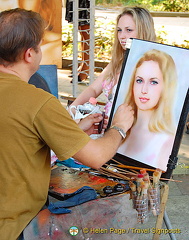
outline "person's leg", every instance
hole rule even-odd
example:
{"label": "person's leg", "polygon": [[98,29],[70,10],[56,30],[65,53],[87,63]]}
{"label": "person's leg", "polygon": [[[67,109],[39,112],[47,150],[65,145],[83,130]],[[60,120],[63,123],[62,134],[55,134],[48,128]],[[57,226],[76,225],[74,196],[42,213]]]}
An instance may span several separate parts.
{"label": "person's leg", "polygon": [[89,73],[89,49],[90,33],[89,34],[90,29],[90,25],[86,24],[88,25],[85,25],[79,26],[79,28],[81,36],[81,42],[82,58],[82,62],[79,67],[79,71],[82,73],[79,73],[79,76],[81,80],[83,80],[87,78]]}

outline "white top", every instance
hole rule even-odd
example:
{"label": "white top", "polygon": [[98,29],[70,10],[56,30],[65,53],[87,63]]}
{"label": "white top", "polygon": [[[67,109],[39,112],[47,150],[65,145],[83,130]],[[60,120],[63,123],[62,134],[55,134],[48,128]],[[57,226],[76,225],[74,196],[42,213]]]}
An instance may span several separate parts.
{"label": "white top", "polygon": [[114,98],[117,86],[117,85],[116,83],[113,87],[113,83],[112,80],[109,84],[106,79],[103,83],[102,88],[103,86],[103,92],[106,97],[107,97],[107,101],[105,107],[104,106],[105,114],[108,116],[110,116],[110,114]]}

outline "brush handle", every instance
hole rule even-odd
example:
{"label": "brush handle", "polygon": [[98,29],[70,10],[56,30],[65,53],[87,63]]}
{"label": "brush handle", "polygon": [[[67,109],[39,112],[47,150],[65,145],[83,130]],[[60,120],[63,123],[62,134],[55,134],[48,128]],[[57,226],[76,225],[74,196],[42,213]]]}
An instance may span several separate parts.
{"label": "brush handle", "polygon": [[103,119],[101,121],[98,126],[98,133],[100,134],[102,131],[104,123],[105,116],[105,112],[103,112],[102,115]]}

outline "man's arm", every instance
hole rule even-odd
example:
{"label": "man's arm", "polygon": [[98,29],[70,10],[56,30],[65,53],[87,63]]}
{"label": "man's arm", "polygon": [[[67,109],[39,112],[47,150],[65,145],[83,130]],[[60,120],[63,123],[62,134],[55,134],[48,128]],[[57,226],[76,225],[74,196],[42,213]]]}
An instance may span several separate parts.
{"label": "man's arm", "polygon": [[[80,151],[76,153],[73,157],[85,165],[96,169],[100,168],[103,164],[110,160],[115,154],[123,139],[119,132],[115,129],[109,129],[104,135],[102,138],[99,138],[95,140],[91,139]],[[126,104],[122,104],[118,109],[115,114],[114,117],[112,124],[122,129],[126,132],[129,130],[133,123],[133,111],[130,106]]]}

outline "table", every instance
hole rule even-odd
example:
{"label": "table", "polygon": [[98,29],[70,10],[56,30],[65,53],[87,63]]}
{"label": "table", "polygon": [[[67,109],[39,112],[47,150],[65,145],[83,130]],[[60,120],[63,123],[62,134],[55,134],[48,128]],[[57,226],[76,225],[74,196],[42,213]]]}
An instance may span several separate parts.
{"label": "table", "polygon": [[[125,193],[114,196],[96,199],[71,208],[69,208],[72,212],[68,214],[53,214],[47,209],[42,210],[30,223],[24,230],[24,240],[48,240],[52,239],[59,240],[69,240],[73,239],[78,240],[119,240],[138,240],[138,235],[133,233],[132,230],[137,223],[137,212],[132,207],[132,202],[130,199],[130,194]],[[50,184],[50,188],[60,193],[64,192],[68,185],[70,185],[69,192],[73,192],[76,188],[84,183],[89,185],[93,185],[94,188],[98,189],[107,184],[117,184],[116,182],[98,177],[89,175],[88,180],[86,174],[76,174],[71,171],[69,176],[68,172],[62,171],[60,168],[52,172]],[[80,177],[81,177],[79,181],[74,181]],[[94,181],[90,181],[93,177]],[[64,182],[65,178],[68,181]],[[73,236],[72,234],[78,234]]]}

